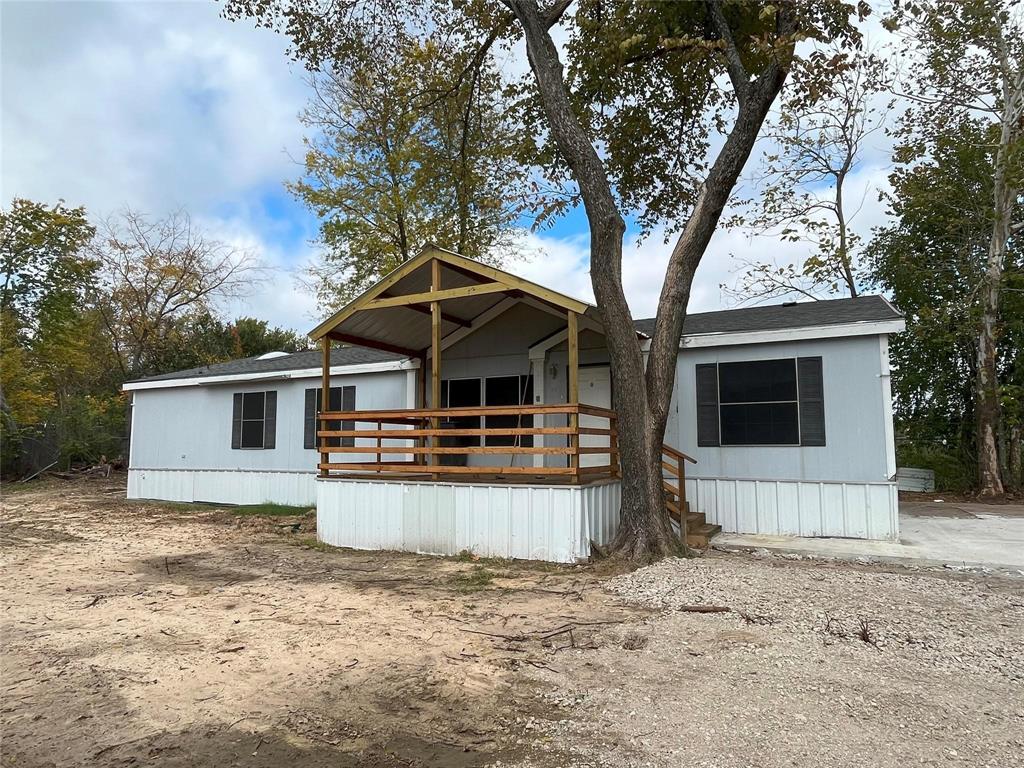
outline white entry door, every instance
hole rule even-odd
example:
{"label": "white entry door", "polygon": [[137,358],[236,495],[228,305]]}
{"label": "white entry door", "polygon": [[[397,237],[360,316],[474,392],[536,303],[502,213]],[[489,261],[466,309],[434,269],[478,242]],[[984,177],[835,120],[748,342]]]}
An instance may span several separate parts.
{"label": "white entry door", "polygon": [[[611,394],[610,371],[609,366],[588,366],[579,368],[580,403],[611,409]],[[594,453],[580,455],[580,466],[602,466],[609,464],[609,454]],[[609,447],[609,439],[607,435],[580,435],[580,447]],[[580,426],[606,429],[609,425],[607,419],[586,415],[580,415]]]}

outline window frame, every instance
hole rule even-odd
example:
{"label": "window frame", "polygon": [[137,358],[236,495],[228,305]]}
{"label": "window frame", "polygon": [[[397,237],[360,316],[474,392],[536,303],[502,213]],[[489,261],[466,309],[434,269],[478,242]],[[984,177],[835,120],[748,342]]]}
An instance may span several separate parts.
{"label": "window frame", "polygon": [[[795,356],[752,360],[717,362],[717,384],[719,435],[719,447],[801,447],[802,427],[800,413],[800,399],[798,358]],[[756,406],[759,405],[792,405],[795,413],[796,442],[726,442],[722,417],[723,409],[733,407]],[[749,400],[725,402],[723,398],[723,381],[722,366],[763,363],[778,363],[787,362],[792,364],[794,399],[778,400]]]}
{"label": "window frame", "polygon": [[[276,390],[260,390],[256,391],[244,391],[232,393],[232,427],[231,450],[272,450],[276,448]],[[259,444],[246,444],[246,425],[259,424]],[[263,399],[259,417],[246,416],[247,404],[257,397]],[[272,432],[268,442],[268,424],[271,425]],[[235,406],[236,402],[238,418],[235,418]],[[237,433],[237,446],[234,442]]]}

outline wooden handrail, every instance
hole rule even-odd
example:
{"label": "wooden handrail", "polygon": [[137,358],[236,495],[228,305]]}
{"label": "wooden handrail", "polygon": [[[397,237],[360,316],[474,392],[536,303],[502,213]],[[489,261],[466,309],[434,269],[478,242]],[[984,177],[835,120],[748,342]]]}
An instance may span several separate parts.
{"label": "wooden handrail", "polygon": [[677,459],[681,459],[694,464],[698,463],[696,459],[664,443],[662,447],[663,452]]}
{"label": "wooden handrail", "polygon": [[[686,542],[686,520],[688,509],[686,499],[685,476],[685,462],[697,463],[695,459],[668,445],[662,444],[662,468],[672,473],[676,482],[675,486],[663,479],[663,489],[678,498],[678,504],[674,504],[666,498],[666,508],[670,516],[673,512],[679,519],[681,541]],[[666,457],[674,462],[666,461]]]}
{"label": "wooden handrail", "polygon": [[366,421],[373,422],[379,420],[387,422],[396,419],[420,420],[431,418],[507,415],[564,414],[584,413],[610,419],[616,418],[615,411],[577,404],[545,404],[525,406],[482,406],[447,408],[403,409],[344,411],[322,411],[317,415],[320,420]]}

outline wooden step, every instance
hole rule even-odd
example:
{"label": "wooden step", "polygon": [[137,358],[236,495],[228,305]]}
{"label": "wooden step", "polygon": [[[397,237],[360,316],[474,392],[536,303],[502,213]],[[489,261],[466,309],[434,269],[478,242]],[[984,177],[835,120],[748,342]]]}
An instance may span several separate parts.
{"label": "wooden step", "polygon": [[686,542],[687,546],[704,549],[708,547],[711,539],[721,530],[721,526],[709,524],[705,522],[701,525],[692,527],[688,525],[687,530]]}
{"label": "wooden step", "polygon": [[[706,518],[704,514],[690,511],[689,504],[685,503],[688,540],[691,533],[703,531],[703,529],[712,527],[717,528],[709,535],[713,535],[720,530],[720,526],[708,526],[706,522]],[[666,506],[669,512],[670,518],[678,522],[680,518],[678,506],[672,502],[668,502]]]}

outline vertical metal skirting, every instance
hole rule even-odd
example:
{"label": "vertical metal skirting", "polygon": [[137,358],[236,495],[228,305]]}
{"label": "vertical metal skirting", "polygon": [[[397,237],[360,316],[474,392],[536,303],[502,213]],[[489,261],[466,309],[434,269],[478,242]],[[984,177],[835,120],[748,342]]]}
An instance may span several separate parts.
{"label": "vertical metal skirting", "polygon": [[704,514],[708,522],[720,525],[727,532],[814,537],[824,536],[884,540],[897,540],[899,536],[898,513],[898,495],[895,483],[855,483],[760,480],[740,480],[729,478],[689,478],[687,482],[687,495],[693,510]]}
{"label": "vertical metal skirting", "polygon": [[396,549],[429,554],[454,555],[466,549],[480,556],[572,562],[589,557],[591,539],[603,544],[610,540],[616,530],[621,492],[619,482],[580,487],[469,484],[333,479],[316,480],[318,533],[321,540],[331,545],[365,549]]}

